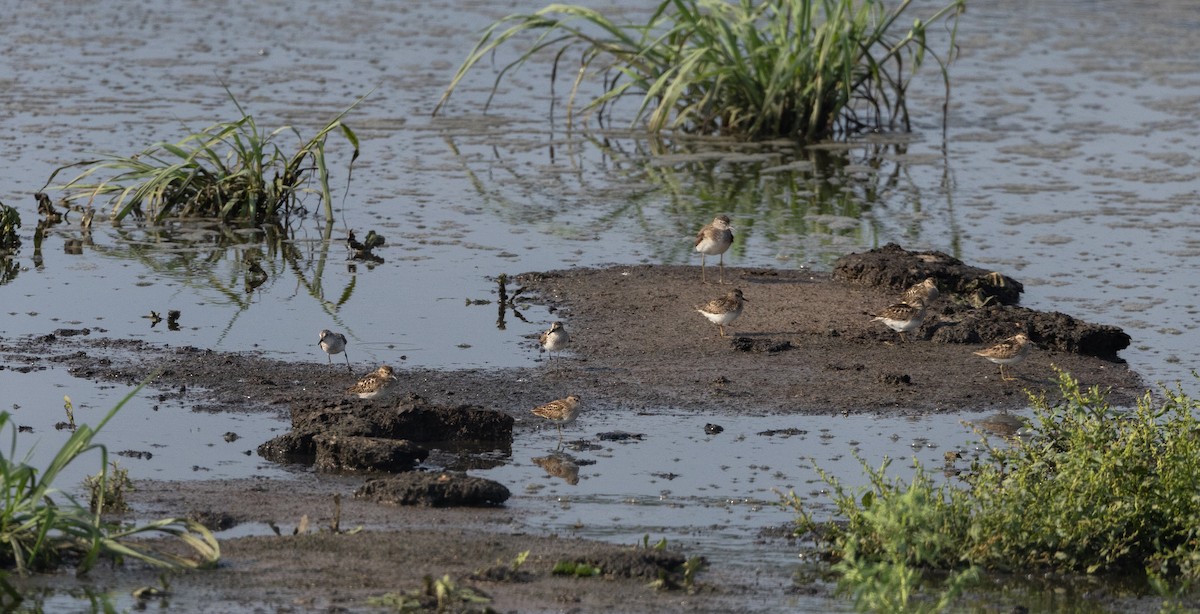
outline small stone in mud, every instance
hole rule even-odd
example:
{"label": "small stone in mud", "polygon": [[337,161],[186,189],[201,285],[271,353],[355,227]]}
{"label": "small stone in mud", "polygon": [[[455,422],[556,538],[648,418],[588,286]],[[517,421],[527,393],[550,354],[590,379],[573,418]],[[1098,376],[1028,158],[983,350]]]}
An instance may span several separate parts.
{"label": "small stone in mud", "polygon": [[[576,452],[589,451],[594,451],[602,449],[601,445],[585,440],[576,440],[572,441],[564,442],[564,446]],[[581,460],[580,459],[579,464],[591,464]]]}
{"label": "small stone in mud", "polygon": [[770,353],[776,353],[789,350],[793,348],[793,346],[791,342],[787,340],[773,342],[767,346],[766,352]]}
{"label": "small stone in mud", "polygon": [[771,437],[772,436],[778,436],[789,437],[797,435],[807,435],[809,431],[796,428],[786,428],[784,429],[776,429],[768,430],[757,433],[758,435]]}
{"label": "small stone in mud", "polygon": [[597,433],[597,438],[602,441],[619,441],[640,440],[644,439],[644,435],[639,433],[633,433],[622,431],[614,431],[610,432]]}
{"label": "small stone in mud", "polygon": [[369,480],[354,493],[355,498],[398,505],[411,505],[427,507],[475,506],[499,506],[511,496],[509,490],[500,483],[487,479],[448,472],[432,473],[410,472],[395,476]]}
{"label": "small stone in mud", "polygon": [[490,567],[475,572],[470,574],[469,578],[476,581],[505,582],[523,583],[532,581],[535,577],[531,573],[514,568],[512,564],[499,563]]}
{"label": "small stone in mud", "polygon": [[714,435],[723,432],[724,428],[717,424],[710,423],[706,423],[704,427],[705,433],[709,435]]}
{"label": "small stone in mud", "polygon": [[229,529],[237,525],[238,521],[231,515],[223,511],[209,510],[194,510],[187,515],[187,518],[201,524],[212,531],[221,531]]}

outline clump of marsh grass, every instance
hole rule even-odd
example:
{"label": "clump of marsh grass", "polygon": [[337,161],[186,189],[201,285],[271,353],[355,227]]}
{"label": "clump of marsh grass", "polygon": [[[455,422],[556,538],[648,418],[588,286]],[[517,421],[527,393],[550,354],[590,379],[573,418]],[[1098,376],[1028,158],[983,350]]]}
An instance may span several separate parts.
{"label": "clump of marsh grass", "polygon": [[[1098,387],[1085,390],[1068,373],[1058,373],[1062,400],[1053,404],[1044,396],[1031,396],[1034,413],[1030,436],[996,445],[985,441],[985,452],[962,476],[966,488],[935,480],[919,463],[910,482],[887,477],[887,461],[877,470],[864,465],[871,485],[857,493],[848,492],[833,477],[825,476],[843,522],[818,526],[846,590],[864,607],[907,607],[925,578],[922,570],[954,571],[946,591],[956,595],[978,570],[1020,572],[1032,569],[1066,573],[1144,575],[1161,594],[1200,581],[1200,500],[1194,488],[1200,481],[1200,403],[1179,392],[1164,391],[1165,400],[1155,403],[1148,392],[1131,410],[1110,407]],[[803,530],[818,528],[802,501],[792,494],[784,502],[799,511]]]}
{"label": "clump of marsh grass", "polygon": [[[201,524],[186,519],[170,518],[134,526],[116,524],[103,520],[106,500],[100,496],[92,510],[52,485],[63,469],[83,454],[92,450],[100,451],[102,469],[96,480],[97,489],[104,492],[110,479],[106,447],[93,442],[95,435],[142,386],[139,386],[112,409],[95,428],[85,425],[79,426],[43,471],[15,459],[17,429],[8,412],[0,412],[0,429],[11,428],[13,433],[9,455],[0,454],[0,550],[0,588],[11,597],[17,595],[3,578],[4,569],[22,573],[54,569],[63,564],[75,564],[80,573],[87,572],[101,557],[118,561],[129,559],[170,570],[207,567],[215,564],[221,555],[219,545],[212,533]],[[176,538],[191,550],[191,556],[159,551],[136,538],[167,535]]]}
{"label": "clump of marsh grass", "polygon": [[[925,18],[901,22],[912,0],[903,0],[890,10],[877,0],[663,0],[643,24],[619,23],[590,7],[554,3],[532,14],[513,14],[490,25],[458,70],[434,111],[435,116],[469,71],[500,48],[523,35],[533,39],[522,56],[502,67],[493,85],[490,102],[505,75],[543,51],[555,51],[551,90],[561,61],[572,48],[580,47],[580,64],[569,94],[568,120],[575,114],[576,97],[585,81],[600,80],[602,92],[582,105],[580,113],[600,112],[624,96],[642,96],[633,123],[644,121],[648,131],[678,130],[757,137],[787,136],[807,140],[871,129],[910,129],[906,95],[914,73],[928,58],[940,69],[948,100],[950,89],[948,66],[954,53],[958,17],[965,9],[965,0],[954,0]],[[928,46],[927,28],[940,21],[949,21],[948,51],[941,56]]]}
{"label": "clump of marsh grass", "polygon": [[[83,201],[89,206],[98,198],[111,201],[113,221],[119,221],[131,214],[148,215],[157,222],[169,217],[205,217],[259,224],[284,218],[301,207],[302,195],[313,192],[319,194],[327,223],[333,222],[333,204],[325,155],[328,135],[339,130],[354,149],[350,164],[358,157],[358,137],[342,119],[364,99],[357,100],[306,141],[294,127],[284,126],[267,133],[226,89],[242,118],[235,121],[217,123],[189,135],[176,143],[160,142],[132,156],[114,154],[57,168],[43,189],[63,190],[66,202]],[[50,185],[60,171],[81,166],[86,169],[63,185]],[[289,155],[279,143],[282,136],[290,133],[296,137],[299,148]]]}
{"label": "clump of marsh grass", "polygon": [[110,469],[84,478],[83,487],[89,494],[89,507],[93,512],[99,509],[104,509],[112,513],[122,513],[128,511],[129,507],[126,498],[126,493],[135,490],[134,485],[128,474],[128,470],[122,467],[115,461],[109,464]]}
{"label": "clump of marsh grass", "polygon": [[21,222],[19,212],[14,208],[0,203],[0,254],[11,252],[20,247],[21,243],[17,229],[21,228]]}

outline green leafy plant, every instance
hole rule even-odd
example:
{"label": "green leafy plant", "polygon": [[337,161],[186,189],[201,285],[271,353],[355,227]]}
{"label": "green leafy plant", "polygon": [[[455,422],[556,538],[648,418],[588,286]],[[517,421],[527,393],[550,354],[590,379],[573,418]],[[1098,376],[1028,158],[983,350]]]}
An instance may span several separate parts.
{"label": "green leafy plant", "polygon": [[[963,486],[937,482],[919,463],[910,482],[887,477],[887,461],[877,470],[864,465],[870,485],[857,493],[848,492],[831,476],[822,475],[830,486],[841,522],[816,527],[802,500],[792,494],[784,502],[800,511],[801,522],[822,540],[841,578],[840,586],[864,609],[939,610],[975,578],[978,570],[1016,571],[1034,569],[1065,573],[1145,574],[1156,592],[1174,596],[1171,583],[1186,586],[1200,578],[1200,498],[1194,491],[1200,480],[1200,404],[1179,391],[1164,391],[1161,403],[1147,393],[1133,409],[1112,408],[1099,388],[1083,389],[1071,375],[1059,372],[1060,400],[1052,402],[1045,395],[1031,396],[1034,415],[1030,437],[994,444],[984,439],[985,452],[961,477]],[[923,570],[952,571],[938,600],[913,600],[927,580]]]}
{"label": "green leafy plant", "polygon": [[[131,213],[139,216],[145,213],[157,221],[170,217],[207,217],[258,224],[286,217],[301,206],[301,195],[307,192],[318,192],[327,222],[333,222],[333,203],[325,154],[328,135],[339,130],[354,149],[350,164],[358,157],[358,137],[342,119],[364,99],[357,100],[306,141],[295,128],[284,126],[269,132],[259,128],[253,116],[226,90],[241,116],[237,121],[216,123],[175,143],[160,142],[133,156],[110,154],[55,169],[44,188],[65,191],[64,201],[85,201],[89,206],[97,197],[113,202],[113,219],[118,222]],[[84,171],[63,185],[50,185],[59,172],[72,167],[85,167]],[[278,143],[280,136],[290,132],[299,140],[299,148],[289,156]],[[318,187],[307,187],[314,178]]]}
{"label": "green leafy plant", "polygon": [[[602,82],[601,93],[582,105],[582,113],[598,112],[627,95],[642,96],[633,122],[643,121],[650,132],[678,129],[692,132],[733,134],[751,137],[787,136],[809,140],[867,129],[910,127],[905,96],[914,72],[930,57],[938,66],[949,99],[948,65],[955,49],[958,16],[965,10],[965,0],[954,0],[925,19],[913,19],[906,28],[901,19],[912,0],[903,0],[890,10],[877,0],[663,0],[643,24],[623,24],[583,5],[551,4],[532,14],[513,14],[490,25],[458,70],[433,113],[437,113],[468,72],[507,43],[522,36],[534,38],[522,55],[499,70],[488,104],[505,75],[544,51],[555,50],[551,89],[561,60],[572,47],[581,47],[580,65],[569,94],[568,119],[572,118],[582,84],[596,78]],[[927,27],[944,19],[950,22],[948,52],[942,57],[928,47]]]}
{"label": "green leafy plant", "polygon": [[[103,493],[109,480],[107,449],[93,441],[98,431],[140,390],[140,385],[110,410],[95,428],[82,424],[74,431],[45,469],[41,471],[14,458],[18,430],[7,412],[0,412],[0,429],[7,427],[13,431],[9,455],[0,454],[0,559],[0,568],[11,569],[22,574],[32,571],[53,569],[64,563],[75,563],[80,573],[86,572],[102,557],[119,561],[128,557],[163,569],[187,569],[213,566],[221,555],[219,545],[212,533],[199,523],[183,519],[169,518],[134,526],[119,525],[103,521],[104,502],[102,497],[93,511],[81,505],[71,496],[54,488],[53,484],[65,467],[87,452],[98,449],[101,457],[101,471],[97,486]],[[194,558],[155,549],[153,545],[137,538],[156,535],[174,537],[190,549]]]}
{"label": "green leafy plant", "polygon": [[650,537],[648,533],[643,536],[641,547],[646,550],[665,551],[668,546],[667,537],[663,537],[652,546],[650,543]]}

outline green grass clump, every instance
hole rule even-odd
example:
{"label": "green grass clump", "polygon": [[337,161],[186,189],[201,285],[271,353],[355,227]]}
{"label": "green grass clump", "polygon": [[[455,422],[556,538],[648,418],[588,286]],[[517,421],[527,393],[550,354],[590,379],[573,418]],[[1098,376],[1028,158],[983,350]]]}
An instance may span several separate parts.
{"label": "green grass clump", "polygon": [[[580,65],[569,95],[568,120],[573,116],[576,97],[583,83],[599,79],[602,92],[583,105],[582,114],[597,111],[630,94],[642,98],[633,123],[644,120],[651,133],[671,130],[759,137],[787,136],[807,140],[871,129],[910,128],[905,96],[915,71],[930,57],[939,66],[948,100],[950,85],[947,67],[954,52],[958,17],[965,9],[965,0],[953,0],[924,19],[902,20],[912,0],[903,0],[890,10],[877,0],[663,0],[643,24],[620,23],[588,7],[553,3],[532,14],[514,14],[491,24],[459,69],[434,111],[435,115],[469,71],[508,42],[523,35],[533,39],[524,53],[501,69],[492,88],[493,97],[504,75],[542,51],[555,50],[555,69],[569,50],[579,47]],[[949,21],[949,48],[943,57],[932,50],[927,41],[927,27],[940,21]]]}
{"label": "green grass clump", "polygon": [[999,444],[985,443],[985,452],[962,477],[965,486],[936,482],[919,463],[909,483],[886,476],[887,462],[876,471],[867,466],[871,484],[858,493],[849,492],[827,475],[839,514],[846,522],[817,526],[799,498],[792,494],[786,501],[800,512],[803,529],[819,529],[842,577],[842,589],[854,594],[859,604],[868,607],[883,597],[905,596],[922,585],[922,570],[955,571],[943,596],[956,594],[978,570],[1025,572],[1032,570],[1077,573],[1145,574],[1160,587],[1193,585],[1200,575],[1200,424],[1195,415],[1200,403],[1179,392],[1165,391],[1165,399],[1156,403],[1148,393],[1131,409],[1112,408],[1099,388],[1083,389],[1069,374],[1059,373],[1062,400],[1053,404],[1044,396],[1031,396],[1034,414],[1030,437]]}
{"label": "green grass clump", "polygon": [[[11,599],[15,594],[4,580],[5,569],[22,574],[32,571],[52,570],[63,564],[75,564],[79,573],[87,572],[101,557],[119,561],[129,558],[169,570],[206,567],[215,564],[221,555],[219,545],[210,531],[198,523],[183,519],[165,519],[137,526],[115,524],[101,519],[106,506],[103,498],[98,499],[94,511],[52,486],[62,470],[81,455],[92,450],[100,450],[102,464],[96,487],[103,493],[109,480],[107,451],[103,445],[92,442],[95,435],[140,388],[140,386],[113,408],[95,428],[81,424],[42,472],[24,462],[15,460],[17,429],[7,412],[0,412],[0,428],[12,428],[13,439],[9,455],[0,454],[0,549],[0,586]],[[138,538],[163,535],[177,538],[192,551],[193,557],[158,551]]]}
{"label": "green grass clump", "polygon": [[0,253],[13,251],[20,247],[21,244],[17,230],[21,227],[20,215],[15,208],[0,203]]}
{"label": "green grass clump", "polygon": [[[190,135],[175,143],[160,142],[133,156],[108,154],[98,159],[76,163],[55,169],[44,188],[65,191],[64,201],[84,201],[89,206],[96,198],[112,201],[115,222],[132,213],[139,217],[147,214],[157,222],[169,217],[203,217],[257,224],[282,219],[300,208],[302,194],[316,192],[320,197],[327,222],[333,222],[333,202],[325,156],[327,136],[338,129],[354,148],[351,165],[358,154],[358,138],[342,119],[361,101],[361,97],[306,141],[294,127],[284,126],[267,133],[229,93],[242,118],[235,121],[218,123]],[[59,172],[69,168],[83,166],[85,170],[65,184],[50,186]],[[291,132],[299,141],[299,148],[288,155],[279,144],[280,136]],[[317,188],[308,187],[315,178]]]}
{"label": "green grass clump", "polygon": [[393,592],[377,597],[372,597],[367,600],[368,605],[393,611],[406,613],[427,612],[458,612],[466,614],[480,612],[495,612],[489,605],[491,598],[481,591],[460,585],[447,574],[440,579],[436,579],[431,576],[425,576],[422,587],[401,593]]}

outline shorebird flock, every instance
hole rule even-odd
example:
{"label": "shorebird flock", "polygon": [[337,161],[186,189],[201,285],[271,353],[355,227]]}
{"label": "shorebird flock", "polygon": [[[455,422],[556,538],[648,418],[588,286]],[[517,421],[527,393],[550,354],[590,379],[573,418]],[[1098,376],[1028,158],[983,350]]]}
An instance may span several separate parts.
{"label": "shorebird flock", "polygon": [[[873,322],[880,322],[897,333],[902,343],[909,342],[908,334],[920,328],[925,320],[928,308],[940,295],[936,279],[929,277],[907,289],[897,301],[871,316]],[[707,284],[706,260],[707,256],[719,256],[719,284],[725,284],[724,269],[724,254],[734,243],[734,228],[728,215],[719,215],[697,233],[693,249],[701,255],[701,282]],[[694,309],[719,328],[720,337],[728,338],[726,331],[743,313],[747,300],[742,290],[736,288]],[[1016,380],[1006,368],[1024,361],[1033,343],[1026,333],[1020,333],[973,354],[999,365],[1001,379],[1007,381]],[[531,413],[558,426],[560,448],[562,444],[562,427],[574,423],[580,412],[580,395],[572,394],[567,397],[551,401],[532,409]],[[377,368],[346,390],[346,394],[365,399],[377,398],[385,393],[396,379],[392,367],[384,365]],[[539,335],[538,344],[550,361],[570,344],[571,339],[562,322],[557,321]],[[319,335],[318,345],[327,355],[328,362],[332,365],[332,356],[340,353],[345,357],[347,368],[353,372],[346,349],[348,339],[342,334],[323,329]]]}

